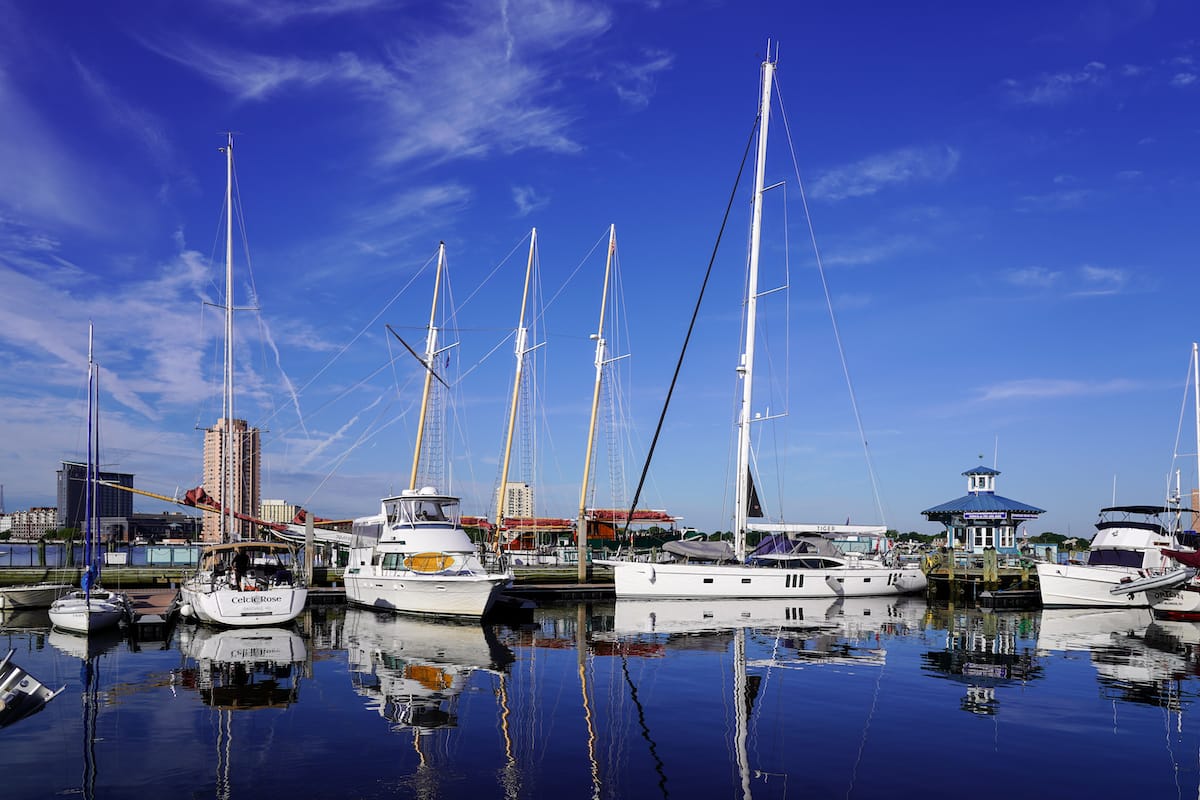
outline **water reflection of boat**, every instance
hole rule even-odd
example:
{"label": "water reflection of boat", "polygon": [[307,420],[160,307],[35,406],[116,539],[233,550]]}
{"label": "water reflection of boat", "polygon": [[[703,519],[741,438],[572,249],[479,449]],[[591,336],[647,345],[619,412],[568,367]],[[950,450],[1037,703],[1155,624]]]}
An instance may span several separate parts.
{"label": "water reflection of boat", "polygon": [[419,734],[457,725],[457,700],[476,671],[502,672],[514,659],[512,651],[497,640],[491,629],[478,623],[438,621],[348,607],[346,613],[344,635],[352,681],[356,692],[370,700],[368,706],[393,725],[393,730],[412,729]]}
{"label": "water reflection of boat", "polygon": [[179,670],[178,675],[185,688],[195,688],[206,705],[225,710],[239,710],[286,706],[297,700],[300,681],[308,655],[303,637],[293,630],[284,628],[212,629],[202,626],[182,627],[179,632],[180,651],[191,662]]}
{"label": "water reflection of boat", "polygon": [[68,656],[81,659],[81,687],[83,722],[83,767],[81,793],[85,800],[92,800],[96,795],[99,767],[96,744],[103,739],[97,737],[97,728],[101,704],[100,683],[100,668],[101,656],[117,648],[124,636],[120,629],[113,627],[93,630],[86,637],[62,631],[55,627],[48,633],[47,640],[51,646]]}
{"label": "water reflection of boat", "polygon": [[125,637],[123,632],[117,628],[111,628],[92,632],[87,638],[53,628],[47,637],[48,642],[56,649],[70,656],[86,661],[116,648]]}
{"label": "water reflection of boat", "polygon": [[[835,652],[847,653],[838,641],[872,638],[882,630],[894,631],[918,625],[926,607],[923,600],[905,597],[872,597],[808,598],[799,600],[698,598],[693,600],[651,600],[619,598],[613,606],[613,624],[611,634],[620,637],[641,634],[678,634],[693,638],[699,634],[746,629],[766,630],[776,634],[787,632],[781,641],[792,649],[794,656],[806,661],[820,660],[822,652],[834,657]],[[602,632],[598,638],[606,638],[610,633]]]}
{"label": "water reflection of boat", "polygon": [[6,727],[41,711],[47,703],[63,691],[65,687],[56,690],[52,690],[12,660],[15,650],[10,649],[5,657],[0,662],[0,728]]}
{"label": "water reflection of boat", "polygon": [[51,623],[47,608],[31,608],[18,610],[0,611],[0,630],[27,630],[50,629]]}
{"label": "water reflection of boat", "polygon": [[1178,709],[1179,690],[1173,683],[1196,668],[1192,655],[1200,641],[1200,632],[1190,624],[1155,620],[1150,609],[1043,609],[1037,646],[1040,653],[1077,651],[1087,652],[1097,673],[1097,680],[1106,695],[1124,701]]}
{"label": "water reflection of boat", "polygon": [[1153,618],[1151,612],[1144,608],[1105,609],[1101,608],[1045,608],[1041,615],[1037,641],[1038,651],[1090,651],[1095,647],[1107,646],[1116,638],[1124,638],[1143,633]]}

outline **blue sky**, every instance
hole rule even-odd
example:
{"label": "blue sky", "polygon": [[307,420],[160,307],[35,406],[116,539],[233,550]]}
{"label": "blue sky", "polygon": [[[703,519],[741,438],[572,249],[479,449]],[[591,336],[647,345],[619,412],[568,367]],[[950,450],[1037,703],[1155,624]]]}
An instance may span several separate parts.
{"label": "blue sky", "polygon": [[[1187,489],[1196,482],[1194,435],[1184,397],[1192,341],[1200,177],[1200,11],[1188,2],[919,3],[425,2],[215,0],[205,4],[31,4],[0,1],[0,478],[8,511],[53,503],[57,461],[81,456],[87,320],[94,320],[102,381],[104,463],[167,495],[201,483],[201,432],[219,410],[219,319],[202,302],[221,302],[222,131],[237,131],[237,171],[259,314],[239,314],[239,414],[267,429],[264,493],[336,518],[374,512],[379,496],[406,483],[413,443],[415,367],[396,356],[385,322],[419,348],[433,280],[427,264],[444,239],[461,320],[451,473],[470,513],[488,513],[513,374],[512,350],[529,229],[539,229],[538,390],[526,453],[509,477],[532,468],[542,514],[572,516],[579,497],[606,229],[616,224],[621,317],[610,338],[621,362],[623,473],[631,493],[658,415],[755,112],[759,67],[769,37],[780,44],[778,82],[791,137],[776,118],[767,181],[786,180],[787,250],[781,203],[767,220],[766,269],[790,274],[790,327],[788,419],[760,437],[787,445],[779,478],[762,465],[766,511],[792,520],[875,523],[934,533],[919,511],[965,493],[964,469],[996,460],[999,493],[1048,510],[1032,529],[1088,534],[1101,505],[1160,502],[1173,467]],[[747,207],[737,203],[640,505],[668,509],[703,530],[729,528],[728,468]],[[786,142],[796,153],[880,492],[876,502],[817,275]],[[235,300],[250,304],[239,243]],[[609,456],[595,470],[610,485]]]}

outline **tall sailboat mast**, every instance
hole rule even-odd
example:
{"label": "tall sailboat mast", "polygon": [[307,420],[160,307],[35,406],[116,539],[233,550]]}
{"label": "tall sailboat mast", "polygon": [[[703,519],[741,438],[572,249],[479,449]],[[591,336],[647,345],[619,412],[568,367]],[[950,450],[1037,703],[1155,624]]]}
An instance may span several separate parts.
{"label": "tall sailboat mast", "polygon": [[608,290],[613,259],[615,252],[615,224],[611,224],[597,333],[592,337],[596,342],[595,359],[595,377],[589,427],[577,520],[578,579],[581,583],[588,579],[586,504],[590,479],[590,470],[592,462],[597,415],[602,385],[603,369],[606,362],[606,342],[604,338],[604,324],[606,313]]}
{"label": "tall sailboat mast", "polygon": [[233,380],[233,227],[233,134],[229,132],[225,149],[227,166],[225,279],[224,364],[223,399],[222,413],[223,417],[222,480],[221,501],[223,505],[225,520],[224,538],[231,540],[240,540],[240,533],[235,526],[234,510],[235,506],[233,480]]}
{"label": "tall sailboat mast", "polygon": [[439,330],[436,325],[436,315],[443,271],[445,266],[445,242],[440,242],[439,247],[434,289],[426,340],[425,359],[424,363],[426,368],[410,478],[409,488],[413,490],[417,489],[419,466],[428,409],[428,404],[434,376],[435,358],[437,354]]}
{"label": "tall sailboat mast", "polygon": [[507,490],[507,483],[518,405],[519,393],[522,380],[528,335],[525,320],[537,239],[535,227],[531,231],[531,238],[520,313],[515,345],[516,367],[504,452],[501,468],[500,482],[496,505],[495,520],[494,549],[500,552],[500,533],[504,518]]}
{"label": "tall sailboat mast", "polygon": [[736,469],[734,544],[736,557],[739,561],[745,558],[745,542],[750,492],[750,435],[754,356],[758,295],[757,290],[766,153],[770,111],[771,88],[775,65],[769,49],[762,66],[759,130],[755,169],[755,186],[753,198],[747,293],[745,348],[737,371],[743,382],[738,427],[738,443]]}
{"label": "tall sailboat mast", "polygon": [[[1200,493],[1200,345],[1194,342],[1192,349],[1192,360],[1193,392],[1196,429],[1197,462],[1197,493]],[[1189,503],[1189,508],[1196,509],[1199,504],[1195,499]]]}
{"label": "tall sailboat mast", "polygon": [[93,550],[94,526],[96,522],[96,499],[97,485],[95,479],[96,442],[94,426],[96,418],[95,406],[96,390],[96,373],[93,355],[93,325],[89,320],[88,349],[87,414],[87,456],[84,504],[84,558],[86,566],[84,576],[81,582],[85,595],[85,602],[90,608],[90,590],[95,583],[94,564],[96,560]]}

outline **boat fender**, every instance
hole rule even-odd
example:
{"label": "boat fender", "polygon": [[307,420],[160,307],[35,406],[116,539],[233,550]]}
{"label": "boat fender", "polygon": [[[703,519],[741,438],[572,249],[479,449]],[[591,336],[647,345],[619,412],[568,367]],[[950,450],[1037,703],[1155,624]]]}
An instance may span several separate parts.
{"label": "boat fender", "polygon": [[193,616],[193,609],[191,603],[183,603],[179,608],[179,612],[181,616],[186,618]]}

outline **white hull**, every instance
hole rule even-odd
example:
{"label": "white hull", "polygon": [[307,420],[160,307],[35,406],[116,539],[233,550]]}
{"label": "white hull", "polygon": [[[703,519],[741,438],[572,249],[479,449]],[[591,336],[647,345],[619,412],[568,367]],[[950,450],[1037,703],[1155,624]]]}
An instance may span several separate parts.
{"label": "white hull", "polygon": [[231,627],[255,627],[283,625],[295,619],[303,610],[307,597],[307,588],[295,586],[275,586],[253,591],[218,585],[214,587],[209,581],[193,578],[180,588],[181,613],[209,624]]}
{"label": "white hull", "polygon": [[0,588],[0,611],[6,611],[37,608],[48,608],[62,595],[72,590],[72,585],[63,583],[40,583],[35,584],[12,586]]}
{"label": "white hull", "polygon": [[82,591],[74,591],[56,600],[49,609],[49,615],[52,625],[59,630],[82,634],[114,628],[122,621],[128,621],[131,615],[131,608],[125,595],[113,592],[101,591],[94,591],[88,599]]}
{"label": "white hull", "polygon": [[1100,607],[1123,608],[1148,607],[1149,601],[1146,592],[1122,593],[1114,594],[1110,591],[1124,580],[1137,580],[1144,577],[1143,571],[1131,567],[1067,564],[1037,563],[1040,596],[1044,607]]}
{"label": "white hull", "polygon": [[679,563],[650,563],[615,561],[596,561],[599,565],[611,566],[614,571],[616,597],[713,598],[790,598],[885,597],[920,592],[926,588],[926,576],[917,568],[911,566],[894,568],[863,565],[815,569]]}
{"label": "white hull", "polygon": [[344,577],[347,601],[355,605],[398,612],[465,617],[481,617],[489,611],[499,593],[511,580],[511,574],[450,575],[432,575],[409,572],[383,574],[377,566],[365,565],[356,575],[347,571]]}
{"label": "white hull", "polygon": [[1148,593],[1151,608],[1155,616],[1171,619],[1200,619],[1200,586],[1193,582],[1180,587],[1168,590]]}

